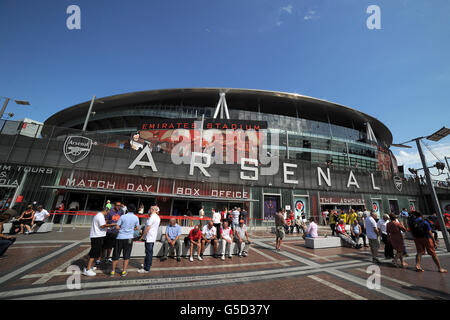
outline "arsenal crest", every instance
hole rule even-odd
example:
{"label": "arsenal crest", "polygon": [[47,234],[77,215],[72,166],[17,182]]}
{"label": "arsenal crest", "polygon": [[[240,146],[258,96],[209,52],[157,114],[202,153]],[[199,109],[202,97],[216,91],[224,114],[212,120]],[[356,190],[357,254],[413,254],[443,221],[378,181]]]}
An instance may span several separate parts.
{"label": "arsenal crest", "polygon": [[403,183],[401,177],[397,176],[394,176],[394,184],[397,189],[397,190],[401,192],[402,190]]}
{"label": "arsenal crest", "polygon": [[296,201],[295,205],[296,211],[300,213],[301,214],[305,213],[304,212],[304,205],[303,201],[299,200],[297,201]]}
{"label": "arsenal crest", "polygon": [[73,164],[78,162],[86,158],[90,151],[92,146],[93,142],[90,138],[79,136],[68,136],[64,144],[63,151],[66,158]]}

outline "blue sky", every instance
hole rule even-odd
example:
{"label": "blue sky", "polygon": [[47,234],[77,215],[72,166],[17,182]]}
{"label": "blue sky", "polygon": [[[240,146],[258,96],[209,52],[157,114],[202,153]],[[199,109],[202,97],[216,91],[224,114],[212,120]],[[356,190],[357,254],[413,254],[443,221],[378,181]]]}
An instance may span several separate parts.
{"label": "blue sky", "polygon": [[[358,109],[379,119],[392,130],[396,143],[431,133],[445,125],[449,127],[450,75],[449,53],[450,49],[450,0],[290,0],[195,0],[185,1],[127,0],[39,0],[0,0],[0,95],[29,100],[33,107],[25,108],[10,104],[7,110],[16,113],[16,119],[27,117],[42,121],[58,110],[90,99],[94,93],[98,97],[140,90],[183,87],[237,87],[294,92],[332,101]],[[66,26],[66,7],[76,3],[81,9],[81,30],[68,30]],[[366,27],[367,7],[374,4],[381,8],[381,30],[370,30]],[[400,162],[413,166],[418,159],[414,150],[393,149]],[[450,156],[450,138],[433,145],[440,156]]]}

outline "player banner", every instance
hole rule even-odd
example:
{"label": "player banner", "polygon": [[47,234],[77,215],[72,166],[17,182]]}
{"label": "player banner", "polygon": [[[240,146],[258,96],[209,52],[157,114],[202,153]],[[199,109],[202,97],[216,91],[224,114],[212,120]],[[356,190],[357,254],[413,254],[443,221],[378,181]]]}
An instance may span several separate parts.
{"label": "player banner", "polygon": [[309,216],[308,207],[308,198],[306,197],[294,197],[294,204],[295,216],[302,215],[304,214],[307,218]]}

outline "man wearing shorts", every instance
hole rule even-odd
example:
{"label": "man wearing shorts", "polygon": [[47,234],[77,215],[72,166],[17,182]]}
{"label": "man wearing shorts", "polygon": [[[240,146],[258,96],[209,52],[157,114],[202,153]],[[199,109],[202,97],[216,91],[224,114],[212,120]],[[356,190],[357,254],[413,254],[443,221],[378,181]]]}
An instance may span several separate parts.
{"label": "man wearing shorts", "polygon": [[425,251],[431,256],[438,269],[440,273],[447,273],[447,270],[442,267],[435,251],[437,247],[435,240],[433,236],[431,227],[428,221],[424,220],[420,212],[411,212],[415,219],[411,220],[413,222],[409,226],[413,235],[417,253],[416,256],[416,272],[424,272],[424,270],[421,266],[421,258],[425,253]]}
{"label": "man wearing shorts", "polygon": [[119,231],[117,236],[113,254],[112,270],[110,274],[111,276],[115,276],[115,269],[121,254],[123,253],[123,268],[121,276],[127,276],[127,268],[131,253],[132,249],[134,234],[134,230],[139,230],[140,226],[138,217],[133,213],[137,210],[134,204],[128,204],[128,213],[121,216],[117,223],[116,229]]}
{"label": "man wearing shorts", "polygon": [[365,220],[365,225],[366,235],[369,240],[369,244],[372,256],[372,262],[377,263],[381,262],[377,259],[378,254],[378,250],[380,246],[380,244],[378,238],[379,232],[375,218],[377,217],[377,213],[373,210],[370,215]]}
{"label": "man wearing shorts", "polygon": [[106,250],[105,263],[112,263],[112,259],[110,258],[112,250],[115,246],[116,239],[118,234],[118,230],[116,228],[117,221],[119,220],[123,213],[121,209],[121,203],[116,201],[113,208],[109,212],[106,217],[106,223],[111,226],[107,231],[105,239],[104,238],[103,249]]}
{"label": "man wearing shorts", "polygon": [[96,274],[93,269],[94,259],[100,259],[103,245],[103,242],[106,235],[106,228],[109,226],[106,224],[105,217],[109,210],[105,207],[102,211],[97,213],[92,222],[90,233],[91,247],[89,254],[89,259],[87,267],[83,270],[82,274],[86,276],[95,276]]}
{"label": "man wearing shorts", "polygon": [[200,256],[203,257],[203,253],[207,244],[209,243],[213,246],[214,250],[214,257],[217,258],[217,254],[218,244],[216,236],[216,229],[213,224],[214,223],[211,219],[207,225],[203,226],[202,233],[202,241],[201,239],[202,245],[201,252]]}
{"label": "man wearing shorts", "polygon": [[275,216],[276,236],[276,249],[277,251],[281,251],[281,247],[282,241],[285,235],[285,229],[286,221],[285,221],[282,209],[280,209]]}

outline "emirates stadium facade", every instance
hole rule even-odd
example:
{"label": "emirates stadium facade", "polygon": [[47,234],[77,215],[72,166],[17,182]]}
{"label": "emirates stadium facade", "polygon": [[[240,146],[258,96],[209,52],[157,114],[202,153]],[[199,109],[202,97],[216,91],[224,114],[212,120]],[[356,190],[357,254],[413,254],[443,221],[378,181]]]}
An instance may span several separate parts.
{"label": "emirates stadium facade", "polygon": [[209,216],[211,209],[238,206],[247,208],[253,225],[263,225],[271,220],[276,210],[281,207],[318,218],[323,210],[336,208],[344,210],[370,208],[380,212],[398,212],[404,207],[412,209],[423,205],[417,181],[405,178],[389,148],[392,143],[392,134],[386,126],[374,117],[338,104],[297,94],[258,90],[214,88],[193,88],[144,91],[122,94],[85,102],[59,111],[46,120],[43,126],[9,122],[3,122],[0,140],[2,151],[3,207],[38,201],[53,210],[62,201],[67,205],[78,201],[80,210],[95,211],[104,206],[107,200],[144,205],[146,212],[151,204],[157,203],[164,215],[184,216],[189,210],[196,216],[202,205]]}

